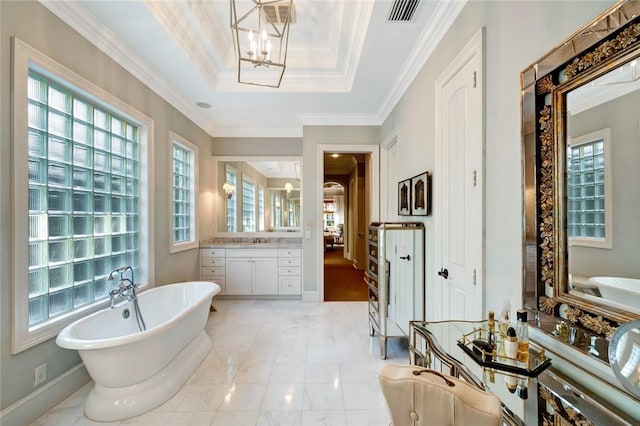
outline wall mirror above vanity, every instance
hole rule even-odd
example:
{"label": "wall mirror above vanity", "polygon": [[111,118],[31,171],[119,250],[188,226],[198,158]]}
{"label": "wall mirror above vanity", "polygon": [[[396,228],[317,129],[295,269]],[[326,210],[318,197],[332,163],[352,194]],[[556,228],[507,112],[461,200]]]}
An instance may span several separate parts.
{"label": "wall mirror above vanity", "polygon": [[301,179],[302,175],[302,158],[282,156],[274,157],[213,157],[216,170],[216,187],[218,191],[216,199],[216,223],[217,235],[242,236],[250,236],[262,233],[270,237],[282,233],[286,236],[299,236],[300,230],[302,191]]}
{"label": "wall mirror above vanity", "polygon": [[522,72],[522,126],[524,161],[524,257],[525,269],[523,291],[524,305],[541,315],[537,326],[563,340],[575,340],[575,332],[569,329],[574,324],[587,331],[582,350],[607,362],[607,352],[593,343],[599,339],[607,341],[620,325],[640,318],[640,223],[638,216],[640,203],[640,112],[640,1],[620,1]]}

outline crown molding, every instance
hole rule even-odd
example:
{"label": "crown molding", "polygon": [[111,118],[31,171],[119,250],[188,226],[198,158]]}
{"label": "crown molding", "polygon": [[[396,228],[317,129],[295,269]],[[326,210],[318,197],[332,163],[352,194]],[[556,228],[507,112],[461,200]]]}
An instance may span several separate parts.
{"label": "crown molding", "polygon": [[397,77],[389,94],[378,113],[379,120],[379,124],[383,123],[409,87],[413,82],[418,73],[425,64],[461,11],[468,0],[460,0],[458,1],[446,1],[438,2],[434,11],[426,25],[424,30],[415,46]]}
{"label": "crown molding", "polygon": [[193,11],[187,4],[180,2],[162,2],[145,0],[144,3],[147,8],[154,16],[159,24],[176,43],[189,59],[199,70],[201,74],[209,83],[214,88],[220,68],[219,64],[213,59],[200,40],[208,38],[203,35],[198,35],[201,25]]}
{"label": "crown molding", "polygon": [[386,99],[377,113],[367,114],[302,114],[298,115],[303,125],[329,126],[334,125],[382,125],[422,68],[458,15],[466,3],[466,0],[452,1],[439,2],[419,39],[397,77]]}
{"label": "crown molding", "polygon": [[378,114],[298,114],[298,118],[301,122],[303,126],[376,126],[381,124],[379,119]]}
{"label": "crown molding", "polygon": [[238,137],[273,138],[275,137],[280,138],[303,138],[303,133],[301,125],[296,127],[278,128],[240,128],[232,127],[234,128],[217,127],[211,135],[214,137],[227,137],[231,138]]}
{"label": "crown molding", "polygon": [[136,59],[138,56],[121,42],[111,30],[96,19],[81,5],[77,2],[70,2],[51,0],[39,0],[40,3],[82,36],[157,94],[209,134],[213,135],[214,130],[210,122],[196,106],[188,103],[156,74],[149,69],[142,61]]}
{"label": "crown molding", "polygon": [[367,1],[363,2],[357,2],[358,6],[356,10],[354,22],[349,26],[352,28],[350,40],[348,42],[349,51],[345,58],[347,58],[343,66],[345,71],[345,77],[350,91],[354,81],[367,32],[374,6],[374,1]]}

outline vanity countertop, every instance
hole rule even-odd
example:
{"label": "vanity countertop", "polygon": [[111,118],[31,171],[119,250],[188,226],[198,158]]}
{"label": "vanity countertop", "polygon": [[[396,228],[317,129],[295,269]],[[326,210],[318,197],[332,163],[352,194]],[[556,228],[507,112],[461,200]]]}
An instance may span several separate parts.
{"label": "vanity countertop", "polygon": [[217,248],[221,249],[225,248],[232,249],[240,249],[244,248],[259,249],[263,249],[296,248],[300,248],[303,246],[301,244],[293,243],[227,243],[216,243],[214,244],[206,244],[200,245],[200,248],[210,249]]}

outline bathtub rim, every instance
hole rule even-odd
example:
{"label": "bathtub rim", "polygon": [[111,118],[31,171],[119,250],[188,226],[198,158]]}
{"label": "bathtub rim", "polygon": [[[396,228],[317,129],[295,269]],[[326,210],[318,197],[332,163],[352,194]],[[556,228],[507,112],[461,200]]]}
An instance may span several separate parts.
{"label": "bathtub rim", "polygon": [[[59,332],[56,338],[56,344],[63,348],[73,350],[90,350],[122,346],[139,340],[142,338],[150,337],[162,333],[168,323],[186,316],[198,308],[201,303],[195,303],[182,311],[170,320],[150,329],[132,334],[122,336],[99,339],[81,339],[71,336],[71,331],[77,323],[90,319],[112,309],[108,307],[97,311],[78,319],[67,326]],[[189,284],[211,284],[210,295],[203,296],[202,301],[210,299],[221,291],[220,285],[214,282],[206,281],[186,281],[188,282],[175,283],[154,287],[139,294],[140,296],[172,287],[180,287]],[[133,303],[130,301],[124,301],[115,306],[114,310]]]}

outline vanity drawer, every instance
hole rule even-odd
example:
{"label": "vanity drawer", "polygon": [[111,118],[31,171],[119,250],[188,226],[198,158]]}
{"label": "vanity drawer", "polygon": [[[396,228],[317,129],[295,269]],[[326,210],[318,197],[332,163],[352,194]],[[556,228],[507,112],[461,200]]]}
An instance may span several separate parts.
{"label": "vanity drawer", "polygon": [[294,258],[280,257],[278,262],[279,266],[301,266],[301,260],[298,256],[298,258]]}
{"label": "vanity drawer", "polygon": [[301,268],[299,267],[279,267],[279,275],[282,276],[297,276],[301,275]]}
{"label": "vanity drawer", "polygon": [[291,257],[296,258],[294,257],[300,258],[302,249],[300,248],[280,248],[282,249],[278,249],[278,256],[281,257]]}
{"label": "vanity drawer", "polygon": [[215,266],[211,267],[207,266],[202,266],[200,272],[200,276],[204,278],[204,277],[217,276],[225,276],[225,267],[223,266]]}
{"label": "vanity drawer", "polygon": [[244,258],[272,257],[273,258],[277,257],[278,252],[277,249],[227,249],[226,256],[235,258],[239,257]]}
{"label": "vanity drawer", "polygon": [[200,249],[200,254],[201,258],[224,258],[225,256],[225,249],[215,248],[217,249]]}
{"label": "vanity drawer", "polygon": [[200,266],[203,267],[210,267],[215,266],[224,267],[225,263],[225,258],[223,257],[202,257],[201,260]]}
{"label": "vanity drawer", "polygon": [[279,280],[279,295],[297,295],[301,294],[301,277],[281,277]]}

